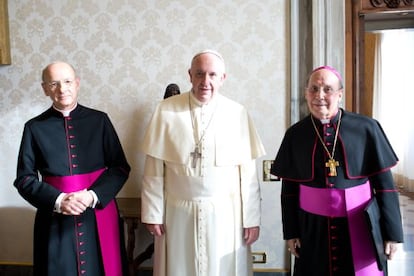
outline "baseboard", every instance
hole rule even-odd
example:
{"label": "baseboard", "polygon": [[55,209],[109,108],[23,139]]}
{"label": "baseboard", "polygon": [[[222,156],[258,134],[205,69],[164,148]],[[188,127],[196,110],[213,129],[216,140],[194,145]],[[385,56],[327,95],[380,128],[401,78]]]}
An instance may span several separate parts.
{"label": "baseboard", "polygon": [[33,269],[31,265],[27,265],[9,264],[0,264],[0,275],[3,276],[32,276],[33,274]]}

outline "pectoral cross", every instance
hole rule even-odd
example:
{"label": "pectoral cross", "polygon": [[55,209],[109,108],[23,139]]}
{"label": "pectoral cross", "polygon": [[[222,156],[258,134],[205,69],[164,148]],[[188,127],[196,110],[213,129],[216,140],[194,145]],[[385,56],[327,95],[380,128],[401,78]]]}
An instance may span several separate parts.
{"label": "pectoral cross", "polygon": [[196,146],[193,152],[190,153],[190,154],[192,158],[192,168],[195,168],[197,163],[197,160],[202,156],[198,146]]}
{"label": "pectoral cross", "polygon": [[339,162],[335,160],[332,158],[328,160],[329,161],[325,163],[325,166],[330,170],[328,175],[331,176],[337,176],[336,166],[337,167],[339,166]]}

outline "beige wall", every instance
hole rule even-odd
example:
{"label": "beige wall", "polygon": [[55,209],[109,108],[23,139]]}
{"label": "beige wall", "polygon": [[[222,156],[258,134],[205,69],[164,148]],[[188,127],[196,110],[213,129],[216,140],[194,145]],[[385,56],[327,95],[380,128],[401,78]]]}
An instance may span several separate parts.
{"label": "beige wall", "polygon": [[[24,122],[49,107],[51,101],[43,95],[40,85],[40,72],[44,65],[55,60],[66,60],[76,67],[81,78],[80,103],[108,112],[118,132],[132,168],[132,174],[119,196],[138,197],[143,167],[143,156],[137,151],[146,124],[157,102],[161,100],[166,84],[176,82],[184,92],[190,87],[187,74],[190,60],[194,53],[205,48],[215,49],[222,53],[227,63],[228,78],[221,92],[245,105],[249,110],[263,140],[267,153],[263,159],[273,159],[285,130],[289,103],[288,96],[289,39],[288,35],[289,9],[287,0],[219,0],[214,2],[198,1],[145,0],[139,1],[118,0],[74,1],[22,0],[9,2],[10,37],[12,56],[12,66],[0,66],[0,145],[2,156],[0,160],[0,245],[0,262],[31,262],[31,246],[32,209],[17,193],[13,186],[18,148]],[[254,250],[266,252],[268,263],[255,267],[270,270],[286,267],[284,244],[282,240],[279,201],[280,182],[262,182],[263,200],[263,222],[261,239],[254,245]],[[258,166],[260,177],[262,168],[260,159]]]}

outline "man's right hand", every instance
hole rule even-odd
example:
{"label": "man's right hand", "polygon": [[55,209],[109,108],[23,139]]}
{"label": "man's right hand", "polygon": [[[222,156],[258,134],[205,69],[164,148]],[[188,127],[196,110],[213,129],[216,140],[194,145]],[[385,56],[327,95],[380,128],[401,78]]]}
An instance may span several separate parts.
{"label": "man's right hand", "polygon": [[77,197],[77,193],[69,193],[64,196],[61,202],[61,206],[60,207],[62,214],[67,215],[79,215],[83,213],[88,207],[88,205],[84,202],[82,197]]}
{"label": "man's right hand", "polygon": [[298,258],[299,258],[299,254],[298,250],[301,246],[300,240],[297,238],[293,239],[291,239],[287,240],[287,244],[288,250],[291,254]]}

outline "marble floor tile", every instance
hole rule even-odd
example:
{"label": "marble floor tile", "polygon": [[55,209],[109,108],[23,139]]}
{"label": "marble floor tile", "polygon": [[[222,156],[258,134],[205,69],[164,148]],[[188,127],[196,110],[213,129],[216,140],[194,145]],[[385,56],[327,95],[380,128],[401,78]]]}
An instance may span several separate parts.
{"label": "marble floor tile", "polygon": [[402,193],[400,196],[400,203],[403,223],[404,233],[404,243],[400,244],[396,255],[394,259],[388,262],[389,270],[388,276],[414,276],[414,194]]}

